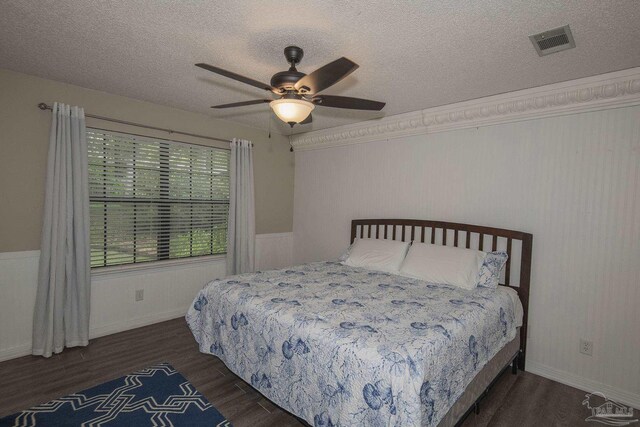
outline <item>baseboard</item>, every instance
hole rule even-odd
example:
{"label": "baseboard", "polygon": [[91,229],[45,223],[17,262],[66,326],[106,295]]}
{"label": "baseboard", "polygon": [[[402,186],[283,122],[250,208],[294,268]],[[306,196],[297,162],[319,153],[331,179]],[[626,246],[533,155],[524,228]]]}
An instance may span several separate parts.
{"label": "baseboard", "polygon": [[[526,371],[588,392],[601,392],[609,398],[621,403],[640,409],[640,394],[631,392],[614,387],[564,371],[528,360]],[[177,309],[161,313],[157,313],[131,320],[123,321],[92,329],[90,333],[90,339],[92,339],[173,319],[184,316],[186,309]],[[0,361],[3,361],[31,354],[31,344],[25,344],[0,351]]]}
{"label": "baseboard", "polygon": [[20,357],[32,354],[31,353],[31,343],[22,345],[0,350],[0,362]]}
{"label": "baseboard", "polygon": [[[186,314],[186,308],[182,308],[160,313],[156,313],[138,318],[115,323],[91,329],[90,332],[90,339],[96,338],[145,326],[181,317]],[[0,350],[0,362],[20,357],[26,356],[31,354],[31,343],[28,343],[6,349]]]}
{"label": "baseboard", "polygon": [[145,326],[181,317],[185,315],[187,311],[187,307],[184,308],[176,309],[160,313],[154,313],[149,315],[120,322],[118,322],[95,328],[90,330],[90,339],[96,338]]}
{"label": "baseboard", "polygon": [[606,397],[623,404],[631,406],[640,410],[640,394],[635,393],[614,387],[564,371],[541,364],[527,359],[526,371],[579,389],[588,392],[602,392]]}

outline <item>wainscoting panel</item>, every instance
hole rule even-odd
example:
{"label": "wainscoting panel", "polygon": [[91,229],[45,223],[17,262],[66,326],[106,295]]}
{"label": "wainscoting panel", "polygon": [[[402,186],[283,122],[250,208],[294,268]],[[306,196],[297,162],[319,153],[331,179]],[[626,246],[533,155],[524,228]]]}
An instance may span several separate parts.
{"label": "wainscoting panel", "polygon": [[292,253],[293,239],[293,232],[287,233],[261,234],[256,236],[255,247],[255,266],[256,270],[263,270],[281,268],[292,265],[293,251]]}
{"label": "wainscoting panel", "polygon": [[[349,244],[350,220],[356,218],[416,218],[468,223],[527,231],[534,235],[527,364],[550,376],[561,371],[560,381],[582,379],[585,389],[599,383],[619,392],[612,397],[640,406],[640,309],[640,110],[640,106],[629,107],[429,134],[315,150],[296,151],[294,210],[294,262],[336,259]],[[593,341],[593,356],[579,353],[580,338]]]}
{"label": "wainscoting panel", "polygon": [[[92,275],[91,320],[90,338],[94,338],[178,317],[183,316],[198,291],[211,280],[225,276],[225,257],[216,257],[183,264],[157,266],[136,270],[122,270]],[[0,361],[30,354],[31,345],[33,310],[37,285],[39,251],[0,253]],[[292,256],[292,233],[256,235],[256,269],[279,268],[290,264]],[[136,290],[143,290],[144,297],[143,301],[135,301]]]}
{"label": "wainscoting panel", "polygon": [[[207,262],[172,266],[149,270],[133,271],[92,277],[91,337],[97,337],[178,317],[184,315],[197,292],[211,280],[225,276],[226,260],[222,257]],[[135,295],[137,290],[143,290],[144,300],[135,302]]]}
{"label": "wainscoting panel", "polygon": [[33,310],[36,295],[38,272],[39,251],[23,251],[21,252],[10,252],[0,253],[0,361],[30,353],[31,346]]}

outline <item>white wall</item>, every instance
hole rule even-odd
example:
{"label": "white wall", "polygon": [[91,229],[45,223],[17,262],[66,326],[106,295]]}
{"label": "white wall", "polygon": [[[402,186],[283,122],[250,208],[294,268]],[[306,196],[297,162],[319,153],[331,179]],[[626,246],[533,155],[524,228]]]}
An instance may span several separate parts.
{"label": "white wall", "polygon": [[264,270],[281,268],[292,265],[293,253],[293,235],[291,231],[287,233],[276,233],[256,235],[255,248],[255,270]]}
{"label": "white wall", "polygon": [[[334,259],[349,245],[350,219],[371,217],[432,219],[500,227],[531,232],[534,237],[527,365],[528,370],[586,389],[600,391],[640,408],[640,121],[640,106],[630,107],[422,135],[407,136],[391,140],[296,152],[294,203],[294,262]],[[594,342],[593,357],[579,354],[578,347],[580,337]],[[332,134],[342,138],[350,134],[337,128]],[[370,135],[356,130],[353,135]],[[333,139],[318,137],[319,142]]]}
{"label": "white wall", "polygon": [[[208,282],[225,275],[225,258],[211,259],[196,258],[189,264],[178,265],[92,275],[90,335],[93,338],[183,316],[198,291]],[[24,355],[30,354],[33,311],[37,285],[39,251],[0,252],[0,361]],[[277,268],[292,264],[292,233],[277,233],[256,235],[256,269]],[[135,291],[139,289],[144,289],[144,301],[135,302]]]}

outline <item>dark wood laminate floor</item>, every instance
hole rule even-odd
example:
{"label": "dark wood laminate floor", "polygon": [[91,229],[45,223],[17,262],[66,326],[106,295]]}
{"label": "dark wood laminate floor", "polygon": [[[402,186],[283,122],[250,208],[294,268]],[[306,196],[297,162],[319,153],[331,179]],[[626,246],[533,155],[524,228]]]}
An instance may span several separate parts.
{"label": "dark wood laminate floor", "polygon": [[[0,363],[0,417],[58,397],[96,385],[158,362],[169,362],[189,380],[221,412],[237,427],[250,426],[302,426],[298,420],[273,404],[228,370],[218,358],[200,353],[184,319],[181,318],[92,340],[88,347],[69,349],[48,359],[28,356]],[[480,415],[470,414],[463,427],[490,426],[575,426],[586,425],[587,410],[581,405],[585,393],[581,391],[526,372],[520,372],[516,377],[507,371],[499,380],[482,403]]]}

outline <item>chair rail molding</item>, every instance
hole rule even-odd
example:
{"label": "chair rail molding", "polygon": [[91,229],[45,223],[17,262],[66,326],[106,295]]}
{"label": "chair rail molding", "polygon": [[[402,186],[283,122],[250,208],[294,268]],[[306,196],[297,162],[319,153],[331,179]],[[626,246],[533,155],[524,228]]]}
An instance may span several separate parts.
{"label": "chair rail molding", "polygon": [[563,115],[636,105],[640,104],[640,67],[559,83],[486,97],[382,118],[377,120],[373,120],[290,136],[291,144],[295,150],[309,150],[399,138],[409,136],[484,126]]}

